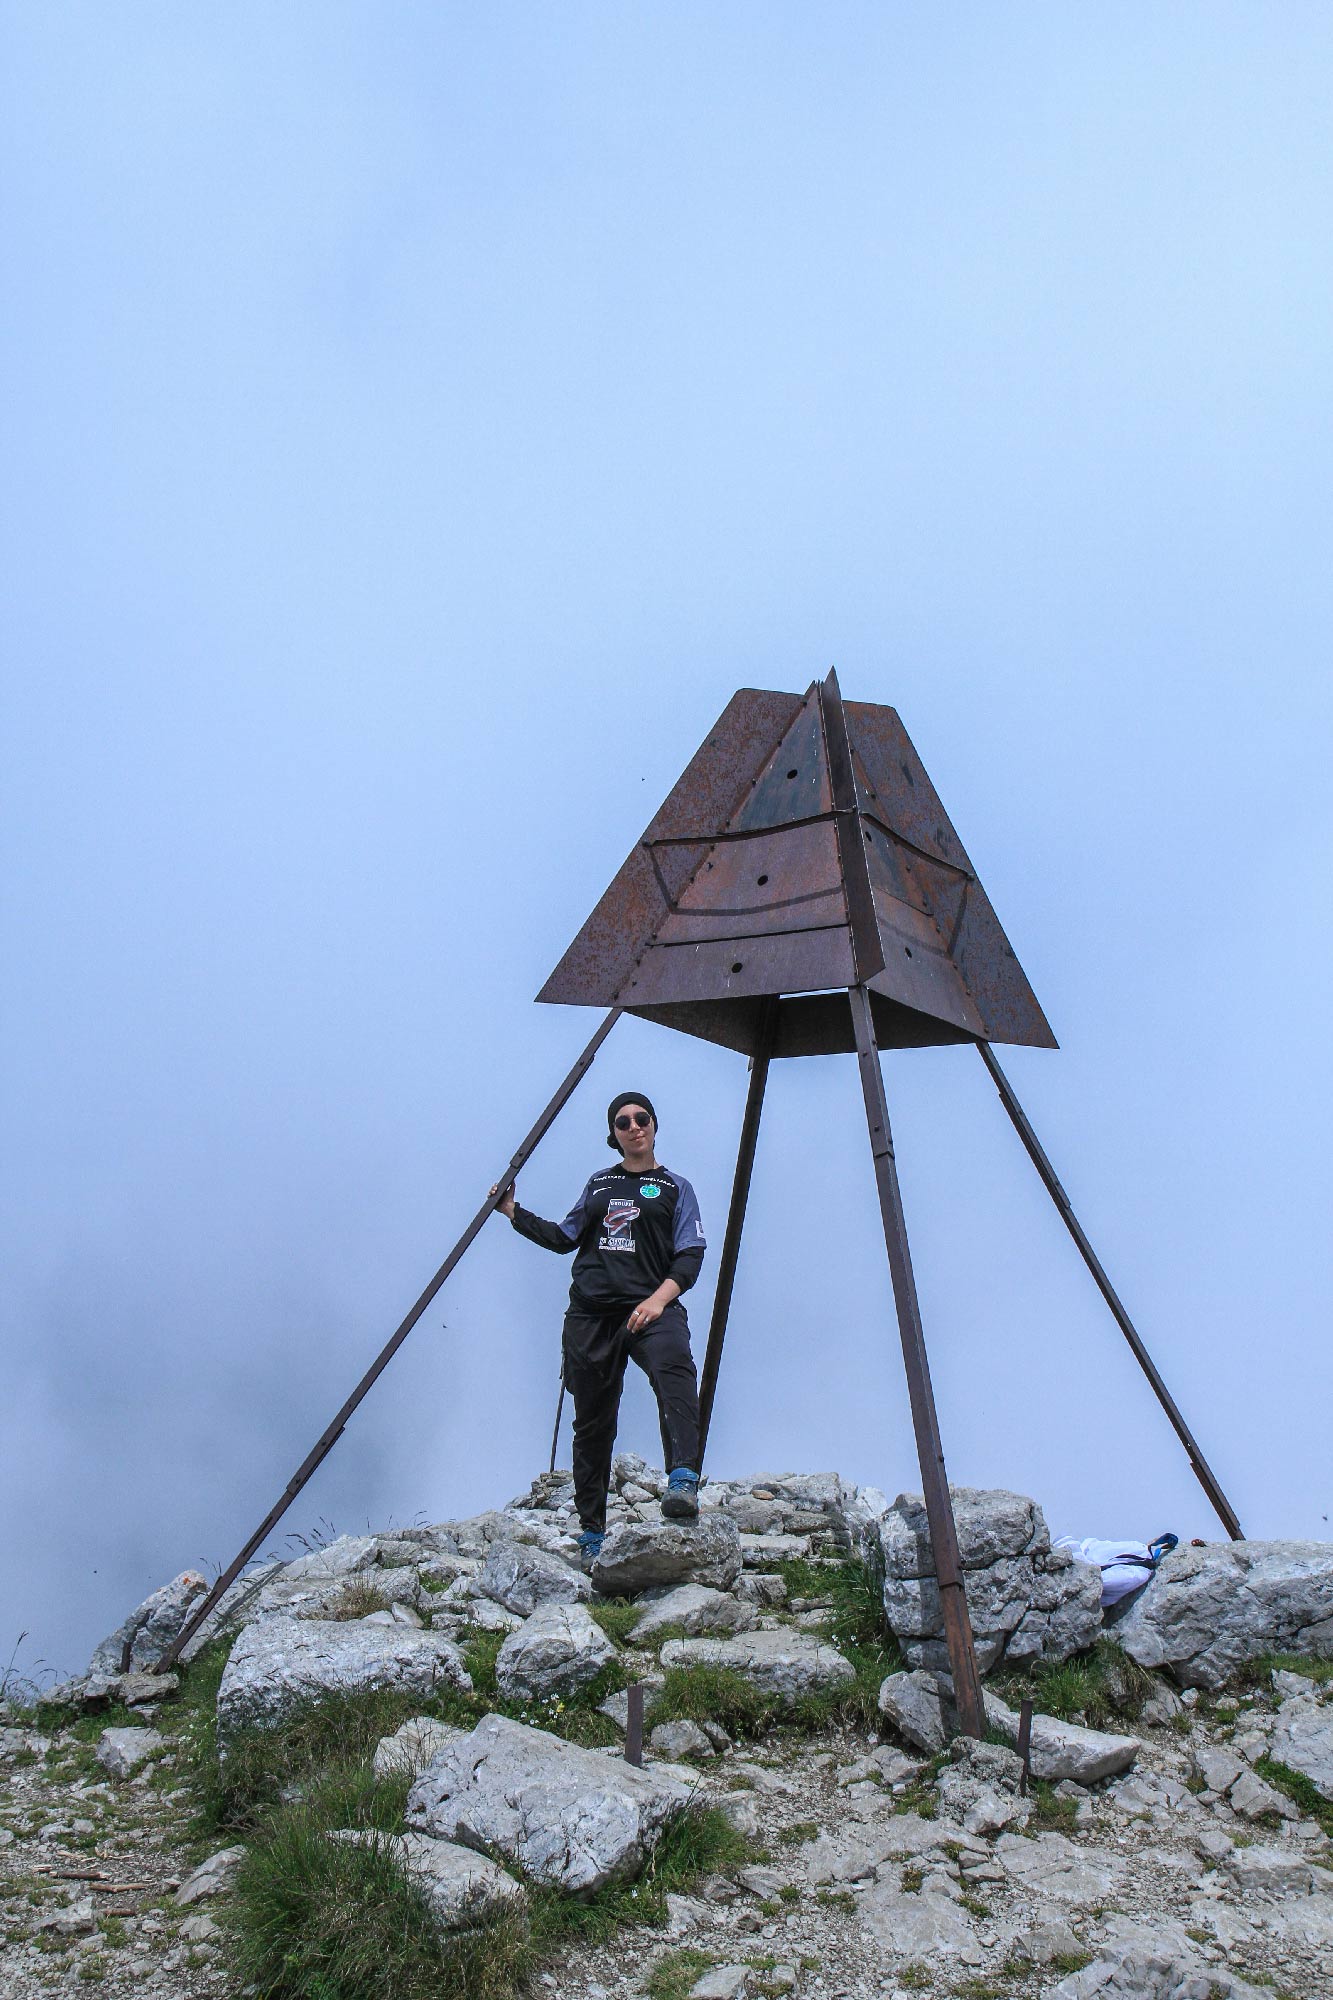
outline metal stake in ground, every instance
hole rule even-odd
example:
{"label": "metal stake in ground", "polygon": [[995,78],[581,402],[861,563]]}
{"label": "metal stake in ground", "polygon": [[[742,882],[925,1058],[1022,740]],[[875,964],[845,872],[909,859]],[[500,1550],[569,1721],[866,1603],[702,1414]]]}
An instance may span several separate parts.
{"label": "metal stake in ground", "polygon": [[205,1599],[151,1669],[155,1674],[167,1671],[231,1585],[276,1526],[335,1445],[350,1418],[427,1309],[580,1082],[619,1016],[619,1008],[611,1009],[497,1180],[495,1192],[487,1197],[419,1298],[336,1414],[266,1516],[209,1591]]}

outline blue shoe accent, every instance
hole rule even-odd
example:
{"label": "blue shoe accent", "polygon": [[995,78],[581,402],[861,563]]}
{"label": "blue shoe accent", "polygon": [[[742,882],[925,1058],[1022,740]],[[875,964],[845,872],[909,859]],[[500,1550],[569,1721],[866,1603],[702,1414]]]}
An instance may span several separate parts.
{"label": "blue shoe accent", "polygon": [[579,1535],[577,1544],[580,1560],[585,1569],[590,1569],[600,1554],[605,1537],[602,1531],[585,1530]]}
{"label": "blue shoe accent", "polygon": [[698,1502],[697,1498],[699,1475],[691,1469],[681,1467],[670,1471],[667,1490],[661,1502],[663,1515],[670,1518],[693,1519],[698,1517]]}

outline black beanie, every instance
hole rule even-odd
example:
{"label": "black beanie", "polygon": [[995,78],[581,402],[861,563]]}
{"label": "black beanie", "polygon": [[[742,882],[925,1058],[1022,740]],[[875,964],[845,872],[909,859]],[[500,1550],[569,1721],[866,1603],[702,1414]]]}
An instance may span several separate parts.
{"label": "black beanie", "polygon": [[614,1098],[608,1108],[607,1116],[608,1128],[607,1144],[619,1153],[621,1149],[613,1131],[615,1115],[627,1105],[634,1104],[649,1112],[656,1126],[658,1117],[649,1098],[642,1092],[627,1091]]}

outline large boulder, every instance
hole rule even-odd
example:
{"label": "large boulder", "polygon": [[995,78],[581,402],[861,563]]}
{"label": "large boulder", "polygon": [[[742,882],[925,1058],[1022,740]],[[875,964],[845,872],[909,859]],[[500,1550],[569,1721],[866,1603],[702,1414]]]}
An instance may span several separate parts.
{"label": "large boulder", "polygon": [[[1102,1628],[1100,1572],[1053,1548],[1042,1509],[1030,1498],[1002,1490],[962,1488],[951,1489],[963,1576],[980,1670],[986,1673],[1003,1657],[1014,1663],[1065,1659],[1091,1645]],[[947,1668],[948,1656],[924,1501],[920,1495],[904,1494],[873,1524],[883,1566],[885,1614],[910,1667]]]}
{"label": "large boulder", "polygon": [[1117,1623],[1116,1636],[1126,1652],[1142,1666],[1167,1669],[1180,1685],[1217,1689],[1247,1662],[1277,1651],[1333,1658],[1333,1543],[1308,1541],[1243,1541],[1177,1549],[1164,1559],[1152,1583]]}
{"label": "large boulder", "polygon": [[587,1576],[547,1550],[531,1544],[512,1542],[494,1544],[475,1580],[478,1594],[525,1618],[540,1608],[555,1603],[587,1602],[592,1588]]}
{"label": "large boulder", "polygon": [[1333,1705],[1321,1700],[1311,1687],[1309,1692],[1288,1696],[1281,1704],[1275,1721],[1269,1754],[1276,1760],[1309,1779],[1323,1798],[1333,1800]]}
{"label": "large boulder", "polygon": [[564,1742],[554,1735],[490,1714],[461,1742],[447,1747],[417,1780],[408,1798],[407,1821],[413,1829],[508,1859],[536,1882],[574,1894],[587,1895],[609,1881],[634,1877],[641,1871],[668,1825],[685,1809],[691,1794],[688,1782],[661,1766],[640,1768]]}
{"label": "large boulder", "polygon": [[758,1631],[730,1638],[702,1638],[673,1640],[664,1645],[659,1658],[665,1668],[713,1667],[732,1671],[766,1695],[788,1706],[807,1696],[851,1683],[856,1678],[853,1666],[837,1649],[806,1632],[784,1629],[773,1631]]}
{"label": "large boulder", "polygon": [[631,1636],[638,1645],[664,1631],[676,1629],[688,1636],[748,1631],[757,1621],[758,1614],[754,1606],[729,1593],[694,1584],[684,1584],[665,1591],[652,1593],[641,1616],[633,1628]]}
{"label": "large boulder", "polygon": [[742,1570],[741,1538],[733,1520],[711,1511],[690,1524],[661,1521],[624,1522],[609,1529],[592,1572],[593,1585],[605,1596],[634,1596],[648,1589],[691,1582],[720,1590],[730,1590]]}
{"label": "large boulder", "polygon": [[535,1613],[504,1641],[496,1660],[496,1681],[501,1693],[512,1700],[543,1701],[571,1696],[590,1684],[615,1655],[615,1649],[583,1605],[555,1603]]}
{"label": "large boulder", "polygon": [[465,1846],[432,1838],[417,1832],[394,1836],[362,1829],[337,1831],[329,1837],[339,1842],[371,1846],[388,1855],[396,1866],[421,1892],[438,1928],[449,1931],[470,1927],[499,1909],[522,1909],[527,1900],[522,1885],[495,1862]]}
{"label": "large boulder", "polygon": [[[1036,1712],[1031,1724],[1030,1767],[1034,1777],[1052,1782],[1070,1780],[1086,1787],[1130,1769],[1142,1747],[1138,1739],[1127,1735],[1102,1732]],[[1018,1742],[1019,1716],[989,1691],[983,1695],[988,1726],[1013,1746]]]}
{"label": "large boulder", "polygon": [[330,1695],[359,1694],[387,1688],[427,1697],[445,1686],[471,1693],[472,1683],[457,1648],[443,1634],[400,1627],[303,1619],[277,1613],[246,1627],[234,1646],[221,1680],[217,1700],[218,1731],[223,1740],[242,1728],[276,1728],[300,1710]]}
{"label": "large boulder", "polygon": [[93,1652],[88,1674],[105,1677],[151,1668],[177,1636],[208,1588],[207,1580],[196,1572],[184,1571],[141,1603],[116,1631],[103,1640]]}

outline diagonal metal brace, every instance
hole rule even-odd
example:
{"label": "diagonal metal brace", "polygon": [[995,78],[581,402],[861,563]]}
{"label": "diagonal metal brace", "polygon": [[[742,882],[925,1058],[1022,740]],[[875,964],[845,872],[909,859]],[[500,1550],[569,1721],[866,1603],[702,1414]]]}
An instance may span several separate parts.
{"label": "diagonal metal brace", "polygon": [[408,1337],[577,1087],[622,1011],[614,1007],[606,1016],[561,1085],[495,1182],[495,1192],[486,1198],[429,1283],[313,1447],[266,1516],[150,1671],[161,1674],[169,1669],[337,1443],[350,1418]]}
{"label": "diagonal metal brace", "polygon": [[1109,1308],[1186,1451],[1189,1461],[1209,1500],[1233,1540],[1245,1539],[1237,1516],[1184,1419],[1086,1235],[1059,1180],[989,1042],[980,1039],[976,1046],[1021,1140]]}

